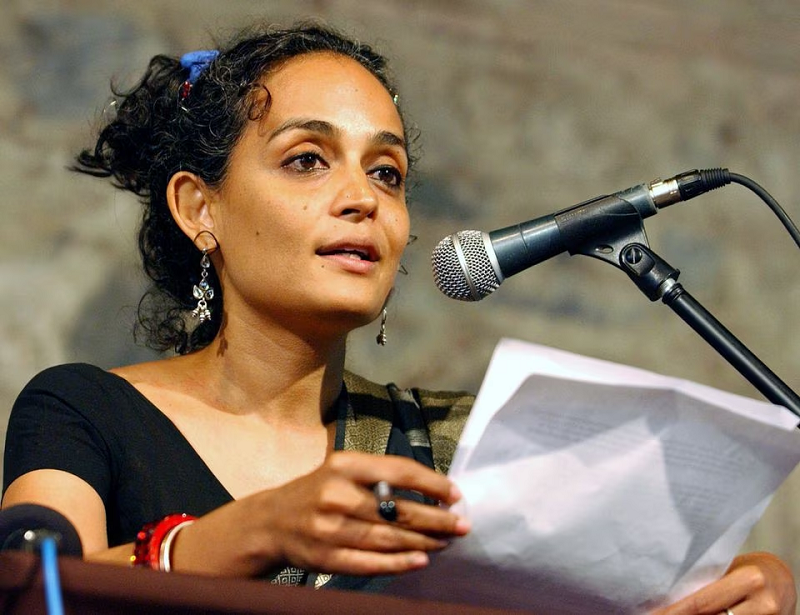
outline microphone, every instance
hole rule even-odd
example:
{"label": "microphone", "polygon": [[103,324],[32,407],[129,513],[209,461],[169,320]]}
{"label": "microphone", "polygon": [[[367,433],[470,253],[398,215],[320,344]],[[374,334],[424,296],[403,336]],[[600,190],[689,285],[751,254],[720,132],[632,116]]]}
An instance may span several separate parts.
{"label": "microphone", "polygon": [[590,241],[605,238],[623,226],[653,215],[660,209],[681,201],[685,201],[732,182],[727,168],[688,171],[665,180],[657,179],[647,184],[640,184],[614,194],[598,197],[552,214],[490,232],[471,230],[460,231],[442,239],[432,252],[431,258],[434,280],[440,291],[451,298],[463,301],[478,301],[495,291],[505,279],[565,251],[575,254]]}
{"label": "microphone", "polygon": [[81,557],[83,553],[81,541],[75,528],[65,516],[49,507],[33,504],[18,504],[7,508],[0,511],[0,551],[10,550],[35,551],[44,537],[53,537],[58,545],[59,554]]}

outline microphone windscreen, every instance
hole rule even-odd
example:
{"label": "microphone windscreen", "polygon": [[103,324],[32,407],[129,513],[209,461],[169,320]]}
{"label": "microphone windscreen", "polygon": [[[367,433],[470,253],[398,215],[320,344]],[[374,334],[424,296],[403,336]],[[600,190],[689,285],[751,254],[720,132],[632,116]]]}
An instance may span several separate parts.
{"label": "microphone windscreen", "polygon": [[83,555],[82,545],[76,529],[64,515],[48,507],[32,504],[19,504],[0,510],[0,551],[9,550],[30,550],[30,544],[26,541],[25,534],[30,531],[47,533],[55,537],[60,555],[71,555],[79,557]]}
{"label": "microphone windscreen", "polygon": [[441,292],[451,298],[463,301],[478,301],[495,291],[503,280],[499,280],[487,251],[485,232],[472,230],[463,230],[442,239],[432,252],[431,259],[434,281]]}

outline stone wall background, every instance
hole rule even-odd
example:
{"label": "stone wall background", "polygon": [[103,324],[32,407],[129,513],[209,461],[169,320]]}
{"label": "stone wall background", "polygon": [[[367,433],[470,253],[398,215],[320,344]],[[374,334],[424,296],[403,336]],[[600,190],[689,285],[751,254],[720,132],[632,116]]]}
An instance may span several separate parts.
{"label": "stone wall background", "polygon": [[[73,153],[91,143],[92,128],[108,100],[108,80],[131,84],[152,55],[208,47],[211,37],[257,19],[285,23],[313,15],[373,43],[393,59],[404,106],[423,134],[419,184],[410,197],[414,233],[420,237],[405,257],[410,276],[401,278],[390,312],[389,347],[375,347],[376,325],[352,336],[350,367],[374,379],[431,387],[477,389],[498,337],[516,337],[690,379],[754,397],[759,395],[662,304],[650,304],[622,273],[593,259],[561,256],[506,281],[500,291],[480,304],[461,304],[443,297],[432,284],[428,261],[431,248],[446,234],[465,228],[492,229],[539,216],[601,194],[693,168],[727,167],[761,182],[797,221],[800,189],[800,3],[789,0],[414,0],[367,3],[354,0],[229,1],[191,0],[5,0],[0,11],[0,185],[4,223],[0,227],[0,415],[4,418],[21,386],[38,370],[59,362],[82,360],[108,367],[153,356],[134,345],[129,332],[142,284],[136,262],[134,230],[139,211],[134,200],[102,183],[64,171]],[[800,254],[775,217],[757,197],[738,185],[672,208],[645,223],[652,247],[682,273],[682,284],[795,390],[800,390],[800,350],[796,338],[800,292]],[[779,553],[800,573],[800,475],[792,474],[747,544]]]}

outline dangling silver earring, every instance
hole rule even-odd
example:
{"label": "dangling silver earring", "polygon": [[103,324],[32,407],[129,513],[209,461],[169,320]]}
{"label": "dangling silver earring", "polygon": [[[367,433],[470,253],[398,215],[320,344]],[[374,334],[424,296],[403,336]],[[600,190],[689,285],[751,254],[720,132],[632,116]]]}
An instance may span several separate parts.
{"label": "dangling silver earring", "polygon": [[388,340],[386,333],[387,309],[385,306],[382,311],[380,327],[380,331],[376,338],[377,344],[381,346],[385,346]]}
{"label": "dangling silver earring", "polygon": [[192,312],[192,317],[198,320],[200,324],[211,319],[211,313],[207,301],[212,300],[214,296],[214,290],[207,281],[211,264],[208,254],[209,250],[205,247],[202,251],[202,255],[200,263],[201,269],[201,275],[200,282],[193,287],[193,297],[198,300],[197,306]]}

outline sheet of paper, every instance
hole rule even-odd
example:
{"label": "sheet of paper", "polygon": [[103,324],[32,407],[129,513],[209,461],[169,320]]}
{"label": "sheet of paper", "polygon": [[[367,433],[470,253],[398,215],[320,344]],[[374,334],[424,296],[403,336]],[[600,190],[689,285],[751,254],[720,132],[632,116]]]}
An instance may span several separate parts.
{"label": "sheet of paper", "polygon": [[561,614],[642,613],[680,598],[722,575],[773,494],[800,459],[798,418],[785,409],[690,382],[514,340],[504,340],[498,345],[449,472],[466,496],[457,509],[473,520],[473,532],[436,556],[428,569],[399,578],[389,590],[402,595]]}

